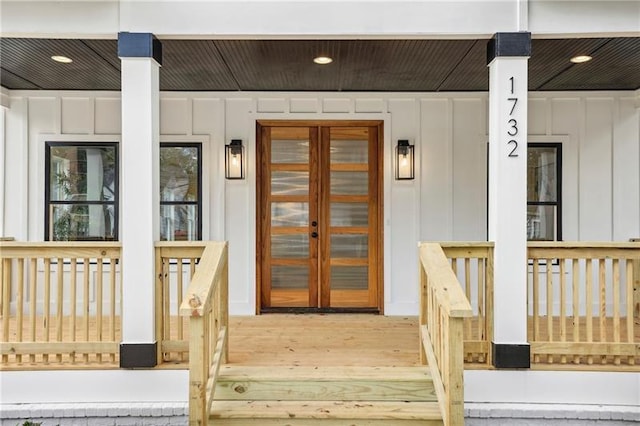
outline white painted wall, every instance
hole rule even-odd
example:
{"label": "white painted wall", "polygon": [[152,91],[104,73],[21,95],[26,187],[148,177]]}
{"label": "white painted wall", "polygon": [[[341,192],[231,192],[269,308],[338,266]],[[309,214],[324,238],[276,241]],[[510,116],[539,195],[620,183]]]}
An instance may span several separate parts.
{"label": "white painted wall", "polygon": [[541,36],[570,35],[636,35],[639,27],[640,3],[630,0],[377,0],[200,0],[195,1],[173,0],[142,1],[134,0],[96,0],[88,1],[60,0],[3,0],[1,4],[0,25],[2,35],[14,37],[27,36],[114,38],[117,31],[151,32],[161,37],[257,37],[262,38],[283,37],[438,37],[488,37],[496,32],[528,30]]}
{"label": "white painted wall", "polygon": [[[385,310],[388,315],[417,313],[416,243],[421,240],[486,240],[486,191],[487,117],[488,100],[486,93],[443,94],[291,93],[161,93],[161,141],[191,141],[203,143],[204,239],[230,240],[231,313],[252,314],[255,310],[255,122],[259,118],[282,119],[383,119],[385,127],[384,168]],[[565,240],[623,241],[640,236],[640,116],[637,92],[529,93],[529,141],[563,142],[563,224]],[[11,108],[6,111],[6,140],[4,169],[6,173],[4,223],[5,235],[22,240],[42,241],[44,234],[44,143],[48,140],[120,140],[120,95],[116,92],[44,92],[12,91]],[[397,139],[408,139],[416,144],[416,181],[396,181],[392,179],[392,158]],[[233,138],[241,138],[245,142],[248,161],[247,180],[225,181],[223,145]]]}

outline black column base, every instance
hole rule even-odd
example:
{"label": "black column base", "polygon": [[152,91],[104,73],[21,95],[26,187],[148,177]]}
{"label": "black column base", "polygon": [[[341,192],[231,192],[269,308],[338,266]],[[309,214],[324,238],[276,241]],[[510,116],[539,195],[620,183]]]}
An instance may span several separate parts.
{"label": "black column base", "polygon": [[514,369],[526,369],[530,368],[530,344],[499,344],[492,341],[492,355],[493,365],[495,368]]}
{"label": "black column base", "polygon": [[139,368],[154,368],[157,364],[157,342],[151,343],[140,343],[132,344],[120,343],[120,368],[128,368],[132,369]]}

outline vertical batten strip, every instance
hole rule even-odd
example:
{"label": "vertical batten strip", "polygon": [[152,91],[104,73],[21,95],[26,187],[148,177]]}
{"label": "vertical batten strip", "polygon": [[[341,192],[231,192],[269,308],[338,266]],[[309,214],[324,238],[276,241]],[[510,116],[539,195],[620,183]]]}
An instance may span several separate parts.
{"label": "vertical batten strip", "polygon": [[[620,270],[619,259],[615,258],[613,261],[612,267],[613,267],[613,314],[613,339],[615,343],[620,343],[620,274]],[[619,355],[615,354],[614,357],[614,365],[620,365],[621,360]]]}
{"label": "vertical batten strip", "polygon": [[[24,289],[25,285],[24,274],[24,258],[19,258],[17,261],[17,276],[16,313],[16,342],[23,342],[24,305]],[[23,358],[22,354],[17,354],[17,362],[22,362]],[[7,322],[9,322],[9,318],[7,318]]]}
{"label": "vertical batten strip", "polygon": [[[606,342],[606,273],[606,268],[605,259],[601,258],[599,260],[599,328],[600,342]],[[606,363],[606,356],[602,354],[601,359],[601,363],[604,364]]]}
{"label": "vertical batten strip", "polygon": [[[573,339],[574,343],[578,343],[580,340],[580,311],[579,298],[580,294],[579,283],[579,263],[578,259],[571,259],[572,269],[572,287],[573,305],[572,309],[573,319]],[[580,364],[580,356],[575,354],[573,360],[574,364]]]}
{"label": "vertical batten strip", "polygon": [[[44,276],[45,279],[43,304],[44,306],[43,312],[44,316],[44,341],[48,342],[50,338],[50,325],[51,319],[50,315],[51,281],[51,261],[48,257],[44,261],[45,265]],[[44,362],[48,364],[49,358],[49,354],[45,352],[44,357]]]}
{"label": "vertical batten strip", "polygon": [[[64,284],[64,259],[60,258],[57,258],[57,267],[56,278],[57,276],[56,287],[57,293],[56,300],[56,342],[62,342],[63,334],[63,304],[64,296],[63,292]],[[56,361],[61,363],[62,359],[62,354],[58,353],[56,355]]]}
{"label": "vertical batten strip", "polygon": [[[37,258],[30,258],[29,275],[29,305],[30,317],[29,321],[30,325],[29,341],[34,342],[36,341],[36,325],[37,311],[36,307],[37,295]],[[30,354],[29,358],[31,363],[35,362],[35,354]]]}

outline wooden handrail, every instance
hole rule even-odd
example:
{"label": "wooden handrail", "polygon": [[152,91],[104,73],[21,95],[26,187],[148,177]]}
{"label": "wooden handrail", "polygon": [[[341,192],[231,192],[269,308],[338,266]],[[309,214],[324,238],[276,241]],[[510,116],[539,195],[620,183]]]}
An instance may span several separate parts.
{"label": "wooden handrail", "polygon": [[420,313],[421,357],[422,362],[428,361],[445,426],[464,426],[463,357],[463,318],[472,316],[472,309],[440,245],[436,243],[423,243],[419,245],[420,281],[421,288],[420,297]]}
{"label": "wooden handrail", "polygon": [[208,419],[220,366],[228,360],[228,244],[224,242],[213,242],[206,245],[180,308],[180,315],[189,317],[189,425],[208,425]]}

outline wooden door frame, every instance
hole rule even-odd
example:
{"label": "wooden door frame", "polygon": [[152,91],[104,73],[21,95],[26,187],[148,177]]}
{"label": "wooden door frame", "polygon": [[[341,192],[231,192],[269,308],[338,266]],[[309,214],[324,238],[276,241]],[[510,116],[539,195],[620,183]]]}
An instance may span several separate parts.
{"label": "wooden door frame", "polygon": [[377,139],[377,180],[376,184],[377,224],[376,228],[377,240],[375,245],[377,273],[377,308],[380,315],[384,315],[384,160],[384,120],[290,120],[256,119],[256,157],[255,161],[256,173],[256,278],[255,286],[256,296],[256,314],[260,315],[262,303],[262,245],[269,237],[262,234],[262,219],[259,210],[262,205],[263,190],[262,185],[262,171],[266,165],[259,163],[266,158],[263,151],[262,140],[262,129],[268,127],[376,127]]}

